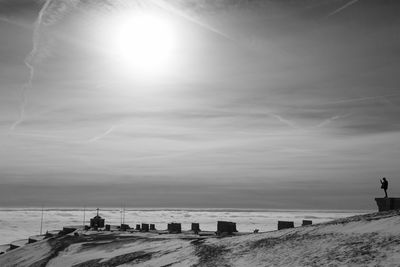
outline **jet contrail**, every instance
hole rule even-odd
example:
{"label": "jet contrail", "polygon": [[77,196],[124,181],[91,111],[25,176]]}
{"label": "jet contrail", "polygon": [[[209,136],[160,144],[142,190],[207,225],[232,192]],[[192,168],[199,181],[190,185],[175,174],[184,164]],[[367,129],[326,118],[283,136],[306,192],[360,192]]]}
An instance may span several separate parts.
{"label": "jet contrail", "polygon": [[291,127],[292,128],[297,129],[301,129],[292,122],[286,119],[285,119],[278,115],[274,113],[270,113],[267,115],[269,115],[275,118],[286,125]]}
{"label": "jet contrail", "polygon": [[33,48],[27,56],[24,61],[25,64],[28,68],[30,73],[29,76],[29,80],[23,85],[22,92],[22,99],[20,109],[19,119],[13,123],[10,129],[12,131],[24,120],[25,114],[25,108],[27,101],[27,91],[32,88],[32,84],[34,76],[34,71],[33,60],[37,53],[39,44],[40,34],[40,29],[42,22],[43,16],[46,11],[52,0],[47,0],[39,12],[38,17],[35,23],[33,35]]}
{"label": "jet contrail", "polygon": [[[20,109],[19,114],[19,118],[10,126],[10,131],[14,131],[24,120],[27,101],[27,93],[32,87],[33,80],[35,75],[35,60],[39,55],[41,47],[41,34],[43,30],[43,27],[49,27],[59,20],[61,15],[65,13],[70,7],[77,6],[75,5],[81,1],[78,0],[60,1],[46,0],[40,10],[34,26],[32,42],[33,40],[33,45],[32,49],[23,62],[29,70],[29,78],[22,88]],[[149,0],[155,5],[165,10],[166,11],[183,18],[199,26],[230,40],[232,40],[228,35],[205,23],[190,16],[169,4],[164,1],[156,0]],[[15,24],[15,22],[10,20],[6,17],[0,17],[0,20],[9,23]]]}
{"label": "jet contrail", "polygon": [[341,115],[337,115],[333,116],[330,118],[326,119],[320,123],[313,127],[311,128],[320,128],[324,127],[329,124],[336,120],[343,118],[345,118],[351,115],[351,113],[347,113],[349,114]]}
{"label": "jet contrail", "polygon": [[116,125],[112,125],[114,126],[111,126],[108,130],[103,133],[88,140],[89,143],[95,142],[105,137],[111,133],[112,132],[113,132],[116,127]]}
{"label": "jet contrail", "polygon": [[173,14],[183,18],[186,20],[191,22],[199,26],[225,38],[232,41],[234,40],[231,37],[217,29],[201,21],[196,19],[177,9],[170,4],[166,3],[166,1],[154,0],[149,0],[157,6]]}
{"label": "jet contrail", "polygon": [[381,98],[391,97],[400,96],[400,94],[389,94],[385,95],[369,96],[364,97],[354,98],[346,99],[335,101],[329,102],[325,104],[338,104],[345,103],[358,102],[362,101],[373,100]]}
{"label": "jet contrail", "polygon": [[352,0],[350,1],[344,5],[330,13],[327,17],[330,17],[340,12],[346,8],[358,2],[360,0]]}
{"label": "jet contrail", "polygon": [[35,22],[34,27],[32,40],[33,44],[32,50],[30,52],[24,60],[24,64],[26,65],[29,70],[29,78],[27,82],[23,85],[22,90],[21,102],[19,118],[14,122],[10,128],[11,131],[14,131],[16,127],[24,121],[26,104],[27,104],[27,96],[28,90],[32,88],[32,85],[35,74],[35,59],[40,56],[41,40],[41,34],[43,26],[50,27],[60,19],[61,15],[65,13],[69,6],[74,6],[79,0],[73,0],[65,1],[59,0],[55,1],[51,0],[46,0],[39,12],[38,16]]}

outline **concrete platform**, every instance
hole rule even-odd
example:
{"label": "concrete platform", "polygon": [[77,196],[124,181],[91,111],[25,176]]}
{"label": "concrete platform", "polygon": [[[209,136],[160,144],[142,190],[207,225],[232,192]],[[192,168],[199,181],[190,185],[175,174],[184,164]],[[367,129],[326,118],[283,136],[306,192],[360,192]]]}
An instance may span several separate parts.
{"label": "concrete platform", "polygon": [[377,202],[379,212],[384,211],[399,209],[400,209],[400,198],[391,197],[389,198],[375,198],[376,204]]}

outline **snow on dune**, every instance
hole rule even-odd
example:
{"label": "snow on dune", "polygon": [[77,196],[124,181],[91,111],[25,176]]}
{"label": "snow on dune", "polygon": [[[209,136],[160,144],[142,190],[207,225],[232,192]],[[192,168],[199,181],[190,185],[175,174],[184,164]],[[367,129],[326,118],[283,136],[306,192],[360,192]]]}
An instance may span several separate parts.
{"label": "snow on dune", "polygon": [[45,241],[35,243],[24,246],[17,249],[9,252],[0,256],[0,266],[30,266],[36,263],[39,267],[45,258],[51,257],[53,251],[53,247],[45,240]]}
{"label": "snow on dune", "polygon": [[[179,258],[179,262],[184,261],[186,256],[192,254],[192,248],[190,244],[190,240],[186,241],[174,237],[172,238],[165,237],[161,238],[157,235],[152,234],[120,235],[111,234],[103,236],[101,239],[94,238],[92,241],[73,244],[67,250],[62,252],[55,258],[49,261],[48,266],[69,266],[89,264],[96,264],[108,266],[113,263],[119,263],[127,261],[138,264],[144,261],[147,266],[157,266],[156,263],[163,265],[174,264]],[[184,257],[179,257],[180,254]],[[194,259],[193,263],[197,262]]]}
{"label": "snow on dune", "polygon": [[400,260],[400,211],[391,211],[350,217],[316,225],[263,233],[221,237],[203,237],[187,234],[172,235],[166,234],[161,235],[150,233],[88,232],[80,232],[80,236],[69,235],[61,237],[52,238],[17,249],[0,256],[0,266],[74,266],[78,267],[89,266],[399,266]]}

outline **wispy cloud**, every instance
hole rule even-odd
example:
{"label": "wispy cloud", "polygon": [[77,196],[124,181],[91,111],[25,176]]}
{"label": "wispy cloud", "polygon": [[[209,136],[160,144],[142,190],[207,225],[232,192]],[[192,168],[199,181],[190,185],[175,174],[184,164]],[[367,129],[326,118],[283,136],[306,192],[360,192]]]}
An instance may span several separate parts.
{"label": "wispy cloud", "polygon": [[345,103],[360,102],[379,99],[384,99],[388,97],[395,97],[400,96],[400,94],[385,94],[387,95],[382,95],[368,96],[356,98],[351,98],[340,100],[329,102],[326,104],[340,104]]}
{"label": "wispy cloud", "polygon": [[32,25],[29,25],[21,22],[15,19],[2,15],[0,15],[0,21],[10,24],[18,26],[24,28],[28,28],[28,29],[32,28]]}
{"label": "wispy cloud", "polygon": [[269,115],[275,118],[279,121],[288,126],[294,129],[300,129],[300,127],[299,127],[292,121],[286,119],[281,116],[274,113],[269,113]]}
{"label": "wispy cloud", "polygon": [[88,140],[89,144],[90,143],[96,142],[104,138],[110,134],[115,130],[117,126],[116,125],[112,125],[110,128],[103,133],[99,135],[95,136]]}
{"label": "wispy cloud", "polygon": [[313,127],[314,128],[321,128],[326,126],[330,124],[334,121],[340,119],[345,118],[351,115],[351,113],[347,113],[349,114],[341,115],[336,115],[329,118],[325,120]]}
{"label": "wispy cloud", "polygon": [[32,42],[33,42],[32,48],[28,55],[25,57],[24,62],[26,66],[29,70],[29,77],[27,82],[22,86],[21,95],[21,99],[19,117],[10,127],[10,131],[14,131],[16,127],[24,121],[25,117],[25,110],[28,99],[27,98],[27,93],[32,87],[33,80],[35,75],[35,64],[44,57],[48,48],[48,41],[43,35],[47,28],[56,23],[65,13],[70,7],[71,3],[77,3],[77,0],[68,2],[63,0],[61,1],[46,0],[43,5],[39,12],[34,25],[33,32]]}
{"label": "wispy cloud", "polygon": [[192,15],[190,15],[186,12],[182,11],[182,9],[179,9],[168,3],[168,1],[158,0],[151,0],[151,2],[152,2],[163,9],[188,21],[218,35],[230,40],[233,40],[230,36],[216,28],[196,18]]}
{"label": "wispy cloud", "polygon": [[329,14],[328,15],[327,17],[330,17],[335,15],[347,8],[354,4],[358,2],[360,0],[352,0],[350,1],[344,5],[335,10]]}

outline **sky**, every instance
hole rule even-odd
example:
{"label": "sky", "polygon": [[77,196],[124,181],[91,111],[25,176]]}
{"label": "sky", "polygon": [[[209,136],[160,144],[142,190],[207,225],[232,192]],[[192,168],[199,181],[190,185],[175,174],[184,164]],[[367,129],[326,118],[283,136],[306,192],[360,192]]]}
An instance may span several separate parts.
{"label": "sky", "polygon": [[378,179],[387,176],[390,196],[396,196],[400,189],[399,177],[400,137],[400,31],[400,3],[395,0],[284,0],[254,1],[224,0],[80,1],[0,0],[0,206],[110,206],[155,207],[302,209],[375,209],[374,197],[384,196]]}

